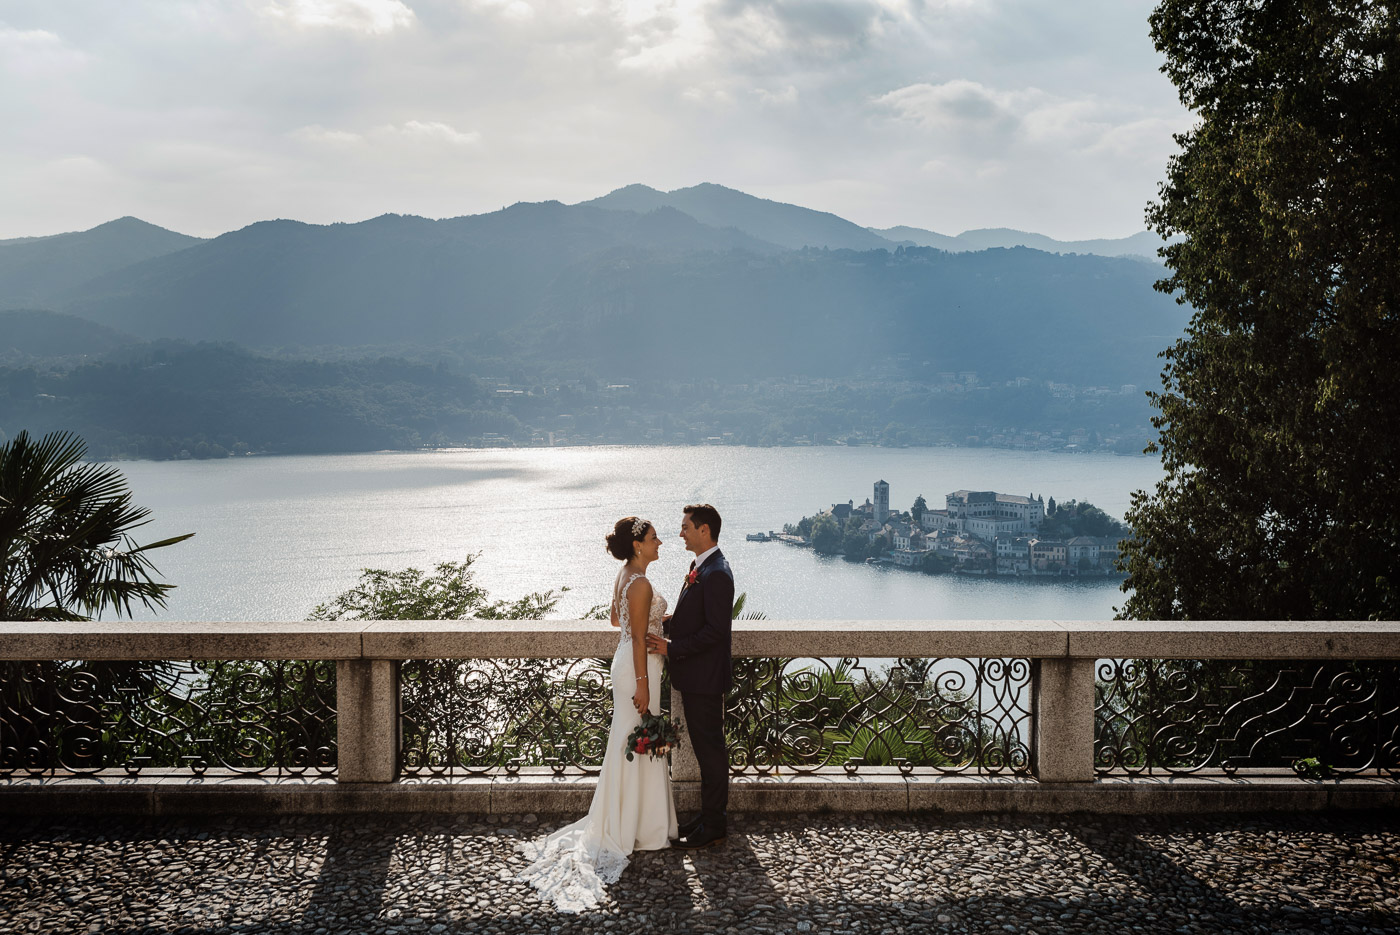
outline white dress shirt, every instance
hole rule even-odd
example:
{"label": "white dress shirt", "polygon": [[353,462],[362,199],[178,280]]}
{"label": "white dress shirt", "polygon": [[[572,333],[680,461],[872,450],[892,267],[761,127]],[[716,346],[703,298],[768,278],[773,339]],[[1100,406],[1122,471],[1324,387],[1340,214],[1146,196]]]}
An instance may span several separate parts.
{"label": "white dress shirt", "polygon": [[717,544],[704,552],[699,554],[694,561],[694,567],[698,570],[710,556],[719,549]]}

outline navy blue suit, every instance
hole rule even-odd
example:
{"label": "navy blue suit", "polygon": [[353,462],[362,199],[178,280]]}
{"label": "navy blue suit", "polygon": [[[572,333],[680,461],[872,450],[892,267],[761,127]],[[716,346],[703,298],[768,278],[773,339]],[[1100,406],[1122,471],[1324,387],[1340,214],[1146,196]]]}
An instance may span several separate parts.
{"label": "navy blue suit", "polygon": [[706,828],[724,832],[727,803],[729,763],[724,736],[724,697],[732,683],[732,618],[735,586],[729,563],[718,549],[699,567],[696,582],[684,589],[666,626],[671,685],[680,692],[688,734],[701,772],[702,814]]}

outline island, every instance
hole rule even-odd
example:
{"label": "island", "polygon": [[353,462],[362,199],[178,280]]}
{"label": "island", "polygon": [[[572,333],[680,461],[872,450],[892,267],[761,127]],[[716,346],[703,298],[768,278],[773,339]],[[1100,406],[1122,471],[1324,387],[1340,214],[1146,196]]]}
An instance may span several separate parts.
{"label": "island", "polygon": [[929,509],[924,496],[918,496],[908,511],[891,511],[889,484],[881,479],[874,484],[873,497],[858,506],[852,499],[785,526],[782,535],[766,537],[855,561],[886,563],[931,574],[946,573],[1023,577],[1123,576],[1116,566],[1120,542],[1131,535],[1130,528],[1087,501],[1046,502],[1043,496],[960,489],[946,494],[944,509]]}

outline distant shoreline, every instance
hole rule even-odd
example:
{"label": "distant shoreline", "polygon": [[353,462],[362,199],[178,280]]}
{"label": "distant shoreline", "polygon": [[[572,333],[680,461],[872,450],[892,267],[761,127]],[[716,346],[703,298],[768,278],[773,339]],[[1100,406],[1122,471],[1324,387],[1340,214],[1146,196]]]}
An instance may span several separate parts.
{"label": "distant shoreline", "polygon": [[338,451],[292,452],[250,452],[244,455],[204,458],[171,458],[161,459],[134,457],[88,458],[88,463],[170,463],[183,461],[216,463],[239,460],[296,457],[339,457],[352,455],[454,453],[473,451],[537,451],[583,449],[666,449],[741,449],[762,450],[808,448],[814,449],[863,448],[883,450],[956,450],[1031,453],[1070,457],[1097,455],[1151,460],[1151,456],[1143,453],[1136,454],[1103,449],[1070,450],[1050,448],[1023,449],[984,445],[840,445],[832,444],[812,445],[784,444],[768,445],[729,444],[724,445],[663,443],[655,444],[612,442],[546,446],[540,445],[497,445],[372,449],[350,449]]}

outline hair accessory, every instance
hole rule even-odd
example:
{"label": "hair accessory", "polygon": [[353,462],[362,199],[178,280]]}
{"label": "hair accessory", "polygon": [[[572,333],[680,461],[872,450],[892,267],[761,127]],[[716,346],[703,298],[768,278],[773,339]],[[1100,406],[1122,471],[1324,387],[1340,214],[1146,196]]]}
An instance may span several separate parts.
{"label": "hair accessory", "polygon": [[634,537],[640,536],[646,528],[650,525],[649,521],[639,517],[634,519],[632,526],[632,533]]}

